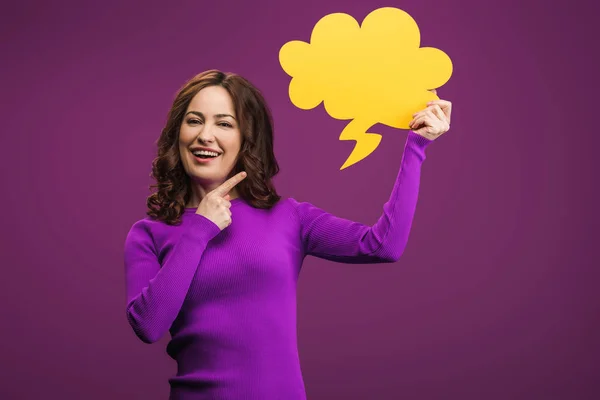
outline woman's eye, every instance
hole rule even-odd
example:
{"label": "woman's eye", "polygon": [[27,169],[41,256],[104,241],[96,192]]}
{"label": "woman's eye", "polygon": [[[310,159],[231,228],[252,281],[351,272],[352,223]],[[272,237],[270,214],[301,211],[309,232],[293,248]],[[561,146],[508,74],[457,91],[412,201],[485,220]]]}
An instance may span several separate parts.
{"label": "woman's eye", "polygon": [[188,120],[189,125],[190,124],[194,124],[199,123],[202,121],[195,119],[192,119]]}
{"label": "woman's eye", "polygon": [[221,126],[232,127],[232,125],[226,122],[224,122],[220,124]]}

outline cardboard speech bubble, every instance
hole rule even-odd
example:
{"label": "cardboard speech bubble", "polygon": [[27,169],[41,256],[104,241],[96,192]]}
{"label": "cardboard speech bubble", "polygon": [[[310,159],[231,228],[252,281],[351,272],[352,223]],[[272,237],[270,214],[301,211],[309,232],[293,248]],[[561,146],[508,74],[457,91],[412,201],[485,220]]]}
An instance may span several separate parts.
{"label": "cardboard speech bubble", "polygon": [[342,13],[329,14],[319,20],[313,29],[309,43],[297,40],[285,43],[280,49],[279,60],[284,71],[292,77],[289,87],[289,95],[293,105],[306,110],[315,108],[323,101],[325,110],[332,118],[350,121],[340,134],[339,140],[356,140],[355,147],[340,169],[346,168],[365,158],[377,148],[381,140],[381,134],[366,132],[369,128],[378,123],[401,129],[409,129],[408,123],[412,120],[412,114],[426,107],[426,103],[440,98],[429,90],[438,88],[448,81],[452,73],[452,61],[443,51],[430,47],[420,47],[420,31],[414,19],[406,12],[397,8],[385,7],[373,11],[365,17],[361,25],[350,15]]}

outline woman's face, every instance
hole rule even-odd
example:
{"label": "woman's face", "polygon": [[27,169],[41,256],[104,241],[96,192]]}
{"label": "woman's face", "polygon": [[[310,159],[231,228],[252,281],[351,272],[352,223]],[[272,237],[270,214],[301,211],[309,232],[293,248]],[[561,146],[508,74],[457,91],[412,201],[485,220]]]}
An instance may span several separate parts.
{"label": "woman's face", "polygon": [[[231,97],[225,88],[218,86],[209,86],[199,91],[192,99],[186,111],[180,128],[179,143],[180,156],[185,170],[193,182],[201,183],[207,190],[211,190],[225,181],[236,163],[242,140]],[[215,157],[205,159],[206,155],[194,156],[193,149],[205,148],[219,155]]]}

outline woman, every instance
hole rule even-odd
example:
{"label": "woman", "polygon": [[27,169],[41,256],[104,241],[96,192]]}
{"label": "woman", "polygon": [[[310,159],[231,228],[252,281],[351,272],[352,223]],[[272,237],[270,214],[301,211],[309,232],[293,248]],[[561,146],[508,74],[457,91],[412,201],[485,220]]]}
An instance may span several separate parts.
{"label": "woman", "polygon": [[260,92],[241,76],[210,70],[189,80],[177,94],[158,144],[158,156],[153,163],[153,176],[157,181],[157,192],[148,197],[148,217],[134,223],[126,237],[124,253],[127,297],[127,318],[137,336],[146,343],[154,343],[168,331],[172,335],[166,351],[178,363],[177,375],[169,379],[172,399],[274,399],[297,400],[306,398],[297,349],[296,324],[296,283],[304,257],[310,255],[343,263],[384,263],[397,261],[405,248],[417,201],[420,172],[426,146],[449,128],[451,103],[441,100],[435,101],[426,109],[414,115],[395,185],[381,217],[372,227],[336,217],[306,202],[299,202],[292,198],[281,199],[271,181],[279,170],[273,151],[272,118]]}

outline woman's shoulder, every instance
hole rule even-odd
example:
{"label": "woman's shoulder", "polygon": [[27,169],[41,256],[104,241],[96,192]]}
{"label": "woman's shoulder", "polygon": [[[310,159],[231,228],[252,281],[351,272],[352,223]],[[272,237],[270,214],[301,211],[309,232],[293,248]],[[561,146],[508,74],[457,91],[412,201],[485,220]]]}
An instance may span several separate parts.
{"label": "woman's shoulder", "polygon": [[143,247],[155,249],[156,253],[160,253],[160,250],[165,242],[169,242],[176,241],[182,231],[181,227],[185,225],[185,216],[180,223],[176,225],[171,225],[163,221],[150,216],[146,216],[137,220],[132,223],[129,230],[126,235],[125,246],[132,249]]}
{"label": "woman's shoulder", "polygon": [[279,200],[278,205],[280,207],[285,208],[290,211],[297,214],[299,212],[303,209],[309,207],[307,208],[314,207],[313,203],[303,200],[298,197],[292,196],[286,196],[288,197],[283,197]]}
{"label": "woman's shoulder", "polygon": [[134,238],[139,239],[145,237],[151,237],[152,235],[153,226],[157,225],[158,221],[153,220],[151,217],[147,216],[146,217],[136,220],[131,224],[127,234],[127,238]]}
{"label": "woman's shoulder", "polygon": [[313,219],[327,212],[317,206],[313,203],[309,201],[304,200],[299,197],[290,196],[283,199],[283,206],[288,208],[297,220],[299,223],[304,223],[307,218]]}
{"label": "woman's shoulder", "polygon": [[131,224],[129,231],[129,235],[134,234],[137,236],[141,235],[151,237],[174,230],[177,230],[181,226],[182,226],[185,219],[182,215],[182,220],[177,224],[171,225],[164,221],[148,215],[144,217],[136,220]]}

